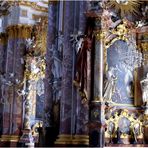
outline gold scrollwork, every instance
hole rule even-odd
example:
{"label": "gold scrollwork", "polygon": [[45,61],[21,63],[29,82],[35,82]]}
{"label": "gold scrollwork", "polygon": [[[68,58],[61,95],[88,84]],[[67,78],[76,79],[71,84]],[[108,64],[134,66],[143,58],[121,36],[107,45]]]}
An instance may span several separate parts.
{"label": "gold scrollwork", "polygon": [[37,51],[36,49],[35,53],[36,52],[37,52],[41,55],[45,55],[46,51],[47,41],[48,24],[48,20],[47,17],[42,17],[41,20],[41,22],[34,26],[35,28],[34,27],[35,31],[35,34],[34,32],[36,40],[35,42]]}
{"label": "gold scrollwork", "polygon": [[94,34],[97,40],[105,39],[105,32],[98,30],[94,32]]}
{"label": "gold scrollwork", "polygon": [[[130,132],[134,132],[135,128],[134,130],[135,126],[137,126],[138,124],[139,128],[139,135],[138,133],[137,138],[141,138],[143,137],[142,128],[143,123],[142,122],[140,119],[140,118],[135,119],[134,115],[135,116],[133,113],[131,115],[128,111],[128,110],[125,109],[123,110],[122,111],[118,116],[118,112],[115,112],[113,117],[113,115],[108,119],[106,119],[107,131],[105,133],[105,137],[110,137],[110,134],[113,134],[112,135],[112,137],[116,137],[116,133],[117,129],[119,126],[119,121],[123,118],[125,118],[129,120],[130,124],[129,128],[130,130]],[[114,125],[114,131],[112,133],[110,133],[109,129],[109,124],[112,122]],[[125,138],[129,137],[129,135],[125,133],[122,133],[121,136],[121,138]]]}
{"label": "gold scrollwork", "polygon": [[39,69],[39,72],[32,71],[30,66],[30,62],[28,61],[30,61],[32,57],[31,58],[28,54],[28,56],[26,56],[26,60],[27,64],[26,65],[26,69],[24,73],[25,73],[25,77],[29,80],[36,80],[37,81],[39,79],[44,77],[45,75],[45,70],[46,64],[44,59],[38,59],[38,61],[34,62],[34,66],[38,69]]}
{"label": "gold scrollwork", "polygon": [[143,51],[148,51],[148,42],[142,42],[141,45]]}
{"label": "gold scrollwork", "polygon": [[106,40],[105,43],[106,49],[112,45],[115,41],[120,40],[128,41],[128,35],[127,37],[129,30],[127,28],[127,22],[123,20],[123,23],[118,25],[115,29],[111,30],[111,34],[115,36],[114,38],[110,40]]}

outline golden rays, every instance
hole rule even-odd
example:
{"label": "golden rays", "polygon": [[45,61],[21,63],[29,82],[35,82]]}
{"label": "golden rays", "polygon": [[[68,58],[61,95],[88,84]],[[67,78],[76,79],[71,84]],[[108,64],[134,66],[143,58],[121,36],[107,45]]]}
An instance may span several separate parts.
{"label": "golden rays", "polygon": [[107,4],[109,8],[113,8],[120,11],[121,13],[121,17],[123,17],[129,14],[137,15],[139,13],[138,8],[139,6],[142,2],[139,0],[110,0]]}

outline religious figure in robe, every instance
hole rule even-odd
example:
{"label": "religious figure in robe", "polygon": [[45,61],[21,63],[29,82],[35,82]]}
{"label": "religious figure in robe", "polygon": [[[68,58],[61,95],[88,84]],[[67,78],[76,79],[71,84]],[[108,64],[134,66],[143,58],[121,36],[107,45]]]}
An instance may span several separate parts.
{"label": "religious figure in robe", "polygon": [[89,22],[91,23],[86,27],[85,35],[83,39],[82,41],[81,39],[81,46],[77,46],[80,48],[78,49],[77,50],[76,65],[75,69],[76,68],[75,76],[74,81],[74,85],[79,88],[79,91],[83,101],[86,102],[83,100],[87,100],[87,82],[88,84],[87,79],[89,77],[88,74],[88,69],[90,62],[88,59],[91,59],[87,56],[90,55],[88,52],[91,52],[93,43],[93,36],[94,38],[93,32],[94,28],[93,23]]}
{"label": "religious figure in robe", "polygon": [[133,126],[133,131],[134,139],[134,143],[138,144],[136,143],[138,143],[138,139],[137,138],[140,133],[140,124],[139,123],[135,123]]}
{"label": "religious figure in robe", "polygon": [[148,74],[147,72],[146,78],[140,81],[142,90],[142,96],[143,104],[148,107]]}
{"label": "religious figure in robe", "polygon": [[62,51],[59,51],[59,49],[56,49],[56,46],[55,48],[53,44],[53,57],[52,55],[53,62],[52,69],[51,69],[54,76],[54,80],[55,78],[57,80],[61,78],[62,70],[62,59],[61,54],[62,56]]}
{"label": "religious figure in robe", "polygon": [[122,132],[121,132],[119,127],[117,127],[117,132],[116,130],[117,138],[117,144],[122,144],[123,143],[121,139],[121,136]]}
{"label": "religious figure in robe", "polygon": [[107,79],[104,90],[104,100],[107,101],[112,101],[112,96],[115,91],[115,87],[117,78],[115,74],[115,68],[114,67],[110,67],[110,68],[107,73]]}

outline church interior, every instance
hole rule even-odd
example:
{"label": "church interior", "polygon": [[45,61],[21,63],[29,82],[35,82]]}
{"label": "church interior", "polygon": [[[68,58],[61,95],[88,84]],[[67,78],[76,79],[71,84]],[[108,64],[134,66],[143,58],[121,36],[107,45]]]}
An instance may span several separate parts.
{"label": "church interior", "polygon": [[0,147],[148,147],[148,0],[142,0],[62,0],[1,0],[0,3]]}

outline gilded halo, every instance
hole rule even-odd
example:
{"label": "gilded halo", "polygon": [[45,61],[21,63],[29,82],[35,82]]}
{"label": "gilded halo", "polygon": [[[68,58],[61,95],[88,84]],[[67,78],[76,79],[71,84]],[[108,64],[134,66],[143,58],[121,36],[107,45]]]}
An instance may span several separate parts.
{"label": "gilded halo", "polygon": [[115,8],[118,12],[118,10],[121,11],[121,17],[123,17],[129,14],[137,15],[139,13],[138,8],[142,2],[139,0],[109,0],[107,4],[108,7],[111,8]]}

